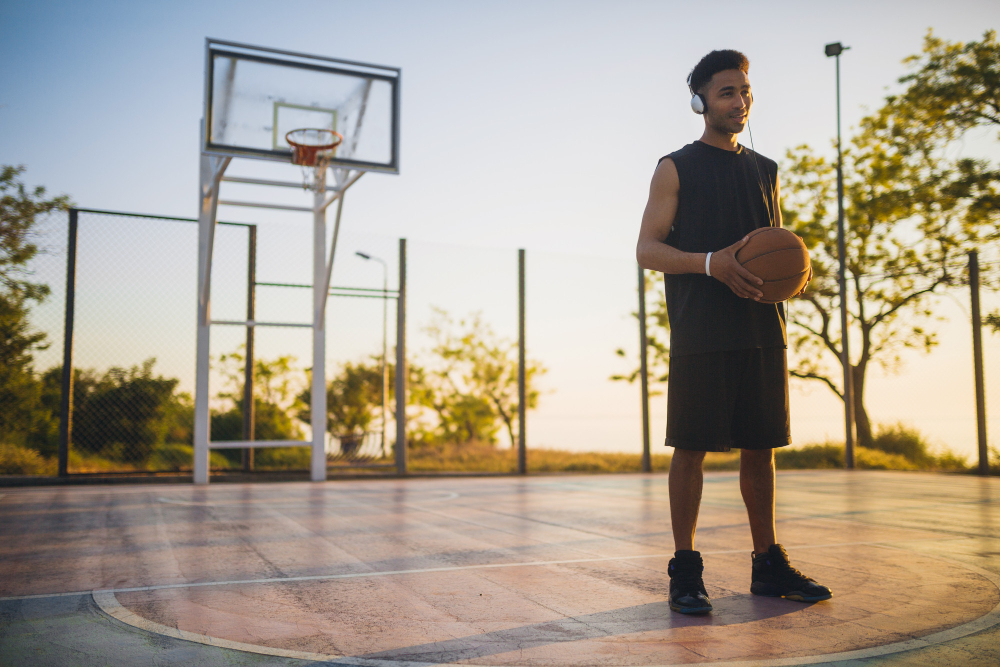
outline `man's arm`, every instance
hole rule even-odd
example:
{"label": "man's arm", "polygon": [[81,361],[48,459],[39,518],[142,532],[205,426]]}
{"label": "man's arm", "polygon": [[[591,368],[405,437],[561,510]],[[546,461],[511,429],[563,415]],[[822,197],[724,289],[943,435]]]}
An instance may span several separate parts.
{"label": "man's arm", "polygon": [[[706,253],[690,253],[681,251],[665,243],[675,219],[679,197],[679,178],[673,161],[668,158],[661,162],[654,173],[650,187],[649,199],[643,215],[636,253],[638,264],[646,269],[672,274],[705,273]],[[726,285],[738,296],[758,300],[763,294],[755,287],[763,284],[761,280],[742,267],[735,257],[736,251],[746,243],[746,236],[735,244],[712,253],[710,264],[710,275]]]}

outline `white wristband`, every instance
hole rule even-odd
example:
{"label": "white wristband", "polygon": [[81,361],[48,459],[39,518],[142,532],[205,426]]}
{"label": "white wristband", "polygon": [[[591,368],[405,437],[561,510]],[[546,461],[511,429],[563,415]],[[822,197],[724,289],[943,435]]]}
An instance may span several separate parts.
{"label": "white wristband", "polygon": [[708,277],[711,277],[710,266],[710,260],[713,253],[709,251],[706,256],[705,265],[705,272]]}

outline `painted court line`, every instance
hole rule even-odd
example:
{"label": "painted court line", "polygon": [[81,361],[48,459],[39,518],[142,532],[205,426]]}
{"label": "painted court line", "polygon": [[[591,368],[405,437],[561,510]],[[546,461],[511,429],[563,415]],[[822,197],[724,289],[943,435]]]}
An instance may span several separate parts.
{"label": "painted court line", "polygon": [[[651,558],[672,558],[675,554],[663,552],[628,556],[614,556],[556,560],[503,563],[490,563],[475,565],[365,572],[256,579],[211,581],[212,582],[194,582],[104,589],[113,593],[142,592],[173,589],[196,588],[235,585],[251,585],[362,578],[489,569],[511,568],[600,562],[637,560]],[[791,551],[852,546],[890,546],[894,544],[906,544],[914,542],[925,542],[931,540],[904,540],[900,541],[868,541],[797,546],[790,548]],[[0,601],[21,600],[84,595],[93,592],[88,590],[60,593],[0,597]],[[702,555],[746,554],[746,549],[730,550],[704,551]]]}
{"label": "painted court line", "polygon": [[[429,663],[413,661],[379,660],[289,650],[242,643],[190,632],[162,625],[136,615],[118,602],[113,591],[105,590],[91,593],[95,602],[101,610],[125,624],[153,633],[210,646],[258,654],[329,663],[336,665],[352,665],[366,667],[424,667],[431,665],[457,665],[461,663]],[[741,660],[735,661],[704,661],[715,667],[791,667],[849,660],[859,660],[926,648],[970,635],[1000,624],[1000,602],[991,611],[976,620],[926,636],[865,649],[790,658]],[[969,564],[931,556],[961,566],[987,579],[1000,591],[1000,575]],[[692,663],[675,663],[651,667],[689,667]],[[710,553],[732,553],[728,552],[705,552]]]}

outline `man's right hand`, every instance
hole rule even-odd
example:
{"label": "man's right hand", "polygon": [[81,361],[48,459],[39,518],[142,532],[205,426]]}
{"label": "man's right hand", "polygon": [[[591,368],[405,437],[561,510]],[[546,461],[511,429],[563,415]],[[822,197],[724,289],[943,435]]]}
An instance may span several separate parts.
{"label": "man's right hand", "polygon": [[724,249],[713,253],[710,259],[710,272],[712,277],[727,285],[736,295],[742,298],[751,298],[758,301],[764,294],[756,288],[764,282],[744,268],[736,259],[736,252],[749,241],[747,236],[739,241]]}

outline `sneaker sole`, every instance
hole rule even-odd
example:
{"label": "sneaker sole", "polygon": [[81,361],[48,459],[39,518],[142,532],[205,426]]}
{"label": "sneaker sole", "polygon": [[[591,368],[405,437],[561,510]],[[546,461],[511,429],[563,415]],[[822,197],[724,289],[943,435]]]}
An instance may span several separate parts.
{"label": "sneaker sole", "polygon": [[697,608],[680,607],[671,603],[670,606],[671,610],[679,613],[697,615],[710,613],[713,609],[712,606]]}
{"label": "sneaker sole", "polygon": [[771,597],[776,597],[799,602],[815,602],[828,600],[832,598],[832,593],[818,596],[806,596],[800,593],[796,592],[785,594],[769,591],[757,590],[751,589],[751,593],[758,596]]}

